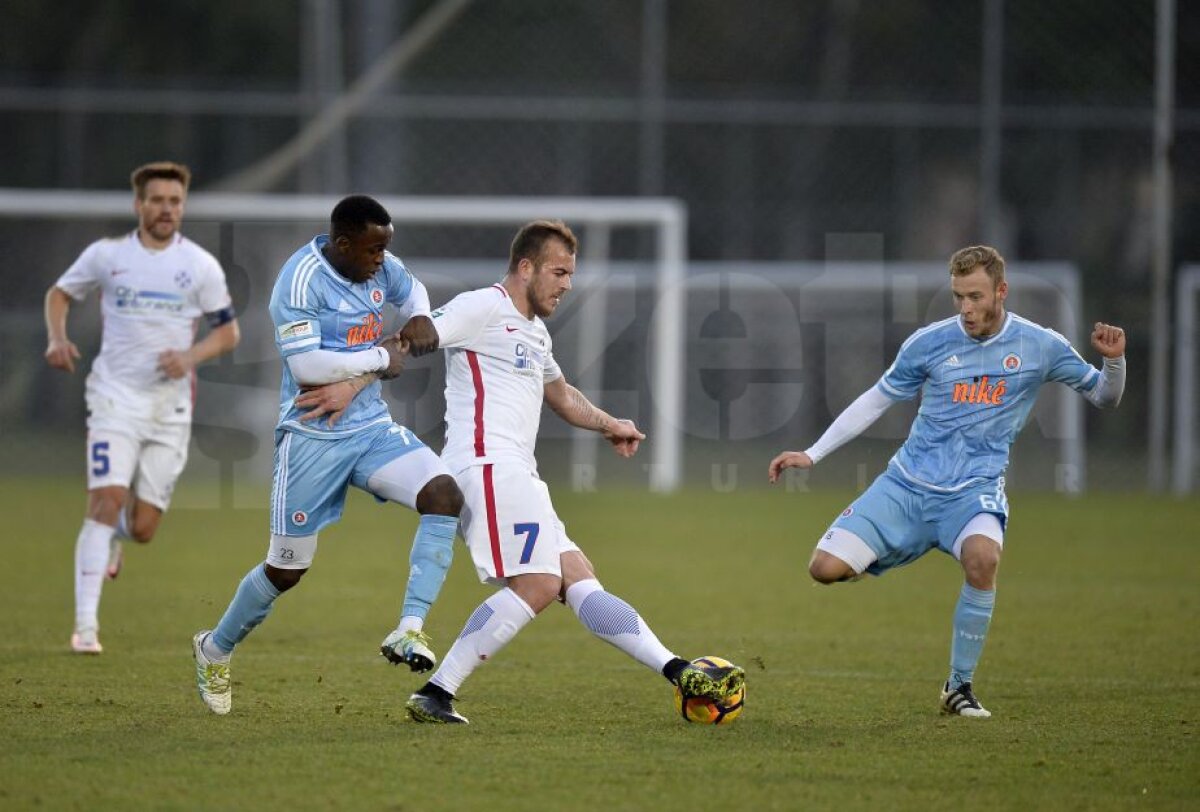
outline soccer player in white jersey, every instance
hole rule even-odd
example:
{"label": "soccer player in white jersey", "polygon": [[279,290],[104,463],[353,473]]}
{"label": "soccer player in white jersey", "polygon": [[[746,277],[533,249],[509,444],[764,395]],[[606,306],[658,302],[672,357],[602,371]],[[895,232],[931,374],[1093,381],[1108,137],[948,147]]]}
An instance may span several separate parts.
{"label": "soccer player in white jersey", "polygon": [[[395,232],[390,216],[380,202],[361,194],[342,199],[332,210],[330,234],[316,236],[284,263],[269,301],[278,347],[284,359],[280,413],[276,434],[270,541],[265,561],[248,571],[216,628],[195,634],[193,644],[198,691],[211,711],[223,715],[231,710],[230,658],[235,646],[265,619],[277,597],[297,584],[313,562],[320,530],[340,519],[349,484],[417,511],[421,517],[411,547],[411,568],[399,626],[383,641],[382,652],[392,663],[405,663],[414,671],[429,670],[436,661],[421,626],[438,594],[451,560],[463,495],[439,458],[405,427],[393,423],[377,379],[398,376],[409,350],[418,355],[437,347],[425,288],[387,248]],[[295,399],[303,387],[353,380],[345,386],[361,392],[336,419],[306,423]],[[383,305],[397,306],[404,326],[396,335],[383,338]]]}
{"label": "soccer player in white jersey", "polygon": [[[494,656],[516,633],[557,598],[570,607],[589,631],[680,686],[688,694],[721,698],[740,688],[745,676],[740,667],[700,669],[665,648],[633,607],[601,586],[588,559],[568,536],[552,505],[546,484],[539,478],[534,451],[543,402],[571,425],[601,433],[622,457],[633,457],[644,436],[631,421],[612,418],[566,382],[553,355],[551,338],[541,318],[550,317],[571,287],[578,241],[561,221],[534,221],[522,227],[512,242],[508,272],[502,283],[462,294],[433,313],[440,348],[446,350],[446,442],[442,458],[458,480],[466,500],[462,516],[463,533],[480,579],[502,587],[475,610],[432,678],[406,703],[410,716],[420,722],[467,723],[451,704],[457,690],[478,665]],[[316,391],[300,400],[322,414],[326,404]]]}
{"label": "soccer player in white jersey", "polygon": [[[187,458],[192,415],[195,365],[234,349],[240,335],[222,269],[214,257],[179,233],[191,174],[185,165],[161,161],[136,168],[131,176],[138,227],[129,234],[92,243],[46,293],[44,313],[49,342],[44,356],[51,367],[73,373],[80,353],[67,334],[67,317],[72,303],[98,290],[103,318],[102,345],[86,380],[88,505],[75,550],[75,626],[70,648],[77,653],[100,654],[98,611],[103,579],[118,576],[122,557],[121,538],[146,543],[153,538]],[[199,319],[206,319],[209,329],[203,340],[193,343]]]}
{"label": "soccer player in white jersey", "polygon": [[950,259],[950,284],[958,315],[918,330],[903,343],[895,361],[874,386],[854,401],[807,451],[783,451],[769,464],[768,479],[775,483],[785,468],[809,468],[869,427],[895,402],[921,396],[921,404],[908,438],[882,475],[837,518],[815,548],[808,568],[812,579],[825,584],[856,579],[865,572],[875,575],[908,563],[936,548],[957,558],[966,577],[953,616],[949,675],[941,690],[940,706],[943,713],[983,719],[991,715],[977,699],[971,686],[993,611],[997,573],[1009,511],[1003,482],[1011,445],[1026,421],[1040,387],[1051,380],[1072,387],[1098,408],[1116,407],[1123,393],[1125,376],[1125,337],[1122,329],[1097,322],[1090,343],[1104,358],[1102,370],[1089,365],[1060,334],[1006,311],[1004,304],[1008,292],[1003,258],[990,246],[973,246],[959,250]]}

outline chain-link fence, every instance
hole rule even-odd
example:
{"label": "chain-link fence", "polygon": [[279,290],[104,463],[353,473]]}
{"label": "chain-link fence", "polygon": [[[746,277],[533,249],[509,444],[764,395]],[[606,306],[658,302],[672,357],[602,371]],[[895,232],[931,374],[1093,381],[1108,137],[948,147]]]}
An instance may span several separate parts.
{"label": "chain-link fence", "polygon": [[[1152,159],[1156,5],[1153,0],[1045,3],[1028,0],[880,3],[846,0],[734,4],[705,0],[617,0],[601,3],[510,0],[464,3],[424,45],[414,44],[380,88],[312,148],[270,190],[333,194],[667,196],[685,201],[690,217],[688,248],[692,260],[824,261],[831,234],[867,234],[879,261],[940,261],[962,244],[993,240],[1012,261],[1065,260],[1080,269],[1084,318],[1123,324],[1130,334],[1130,384],[1122,410],[1089,423],[1095,466],[1114,461],[1092,481],[1136,485],[1145,447],[1152,240]],[[148,8],[134,0],[47,4],[9,2],[0,47],[0,187],[123,188],[130,167],[165,157],[191,164],[198,189],[216,187],[272,155],[312,121],[320,119],[447,2],[381,0],[180,4]],[[16,352],[39,354],[42,292],[92,238],[132,224],[0,220],[6,255],[3,302],[6,435],[79,417]],[[1200,74],[1200,6],[1180,2],[1175,15],[1174,257],[1179,264],[1200,255]],[[498,258],[494,231],[462,227],[450,235],[416,228],[400,234],[396,246],[403,255]],[[652,246],[646,233],[614,234],[614,259],[646,259]],[[189,233],[215,251],[219,235],[198,224]],[[97,329],[85,316],[72,329],[83,338]],[[262,268],[276,268],[283,254],[262,257]]]}

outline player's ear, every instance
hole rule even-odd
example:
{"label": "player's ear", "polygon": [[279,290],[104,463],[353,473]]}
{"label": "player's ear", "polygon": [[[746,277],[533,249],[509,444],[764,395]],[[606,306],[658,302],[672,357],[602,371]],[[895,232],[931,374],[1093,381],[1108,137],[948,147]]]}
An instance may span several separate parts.
{"label": "player's ear", "polygon": [[1006,298],[1008,290],[1007,280],[1001,280],[996,288],[996,294],[998,301],[1003,302]]}

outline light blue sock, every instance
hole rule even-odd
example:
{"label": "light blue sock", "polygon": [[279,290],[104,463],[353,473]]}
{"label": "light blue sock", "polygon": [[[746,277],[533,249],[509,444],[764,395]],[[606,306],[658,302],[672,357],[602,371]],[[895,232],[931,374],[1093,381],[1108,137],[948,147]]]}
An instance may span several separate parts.
{"label": "light blue sock", "polygon": [[213,632],[212,641],[222,651],[228,653],[265,619],[275,599],[281,594],[267,578],[262,564],[257,564],[242,580],[225,613]]}
{"label": "light blue sock", "polygon": [[410,559],[410,571],[403,603],[402,616],[424,619],[438,596],[453,558],[453,545],[458,525],[458,517],[431,514],[421,515],[418,528],[412,544]]}
{"label": "light blue sock", "polygon": [[964,683],[972,682],[974,672],[982,652],[995,601],[995,590],[979,590],[964,583],[954,612],[950,663],[951,667],[949,686],[953,689]]}

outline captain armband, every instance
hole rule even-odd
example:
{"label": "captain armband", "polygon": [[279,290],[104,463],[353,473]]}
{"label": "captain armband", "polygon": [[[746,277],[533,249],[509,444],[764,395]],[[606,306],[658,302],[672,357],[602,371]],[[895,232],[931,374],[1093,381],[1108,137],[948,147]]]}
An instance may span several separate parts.
{"label": "captain armband", "polygon": [[231,305],[216,311],[205,313],[205,317],[210,329],[215,329],[233,321],[236,315],[234,309]]}

